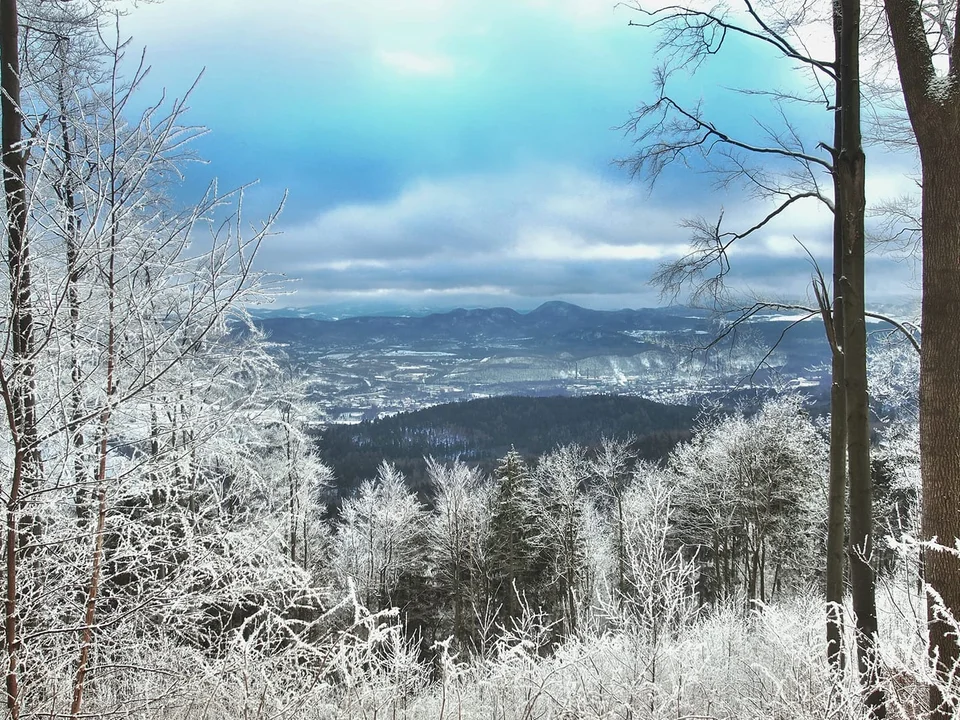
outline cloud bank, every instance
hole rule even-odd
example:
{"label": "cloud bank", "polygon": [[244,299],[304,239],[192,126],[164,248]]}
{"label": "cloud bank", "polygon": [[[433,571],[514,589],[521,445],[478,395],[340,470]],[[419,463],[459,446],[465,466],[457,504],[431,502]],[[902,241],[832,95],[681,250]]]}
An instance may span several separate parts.
{"label": "cloud bank", "polygon": [[[289,200],[276,237],[264,248],[260,268],[296,279],[296,294],[281,301],[302,306],[367,297],[435,307],[502,304],[525,308],[554,297],[596,307],[656,305],[662,298],[647,282],[659,266],[686,253],[689,234],[680,221],[699,216],[712,223],[723,213],[724,229],[741,230],[759,221],[771,208],[680,163],[668,171],[652,193],[610,163],[631,153],[631,138],[618,129],[641,101],[650,99],[655,37],[627,24],[637,14],[608,0],[275,0],[268,9],[254,0],[169,0],[136,8],[127,29],[151,49],[153,86],[185,87],[202,65],[208,71],[194,99],[192,120],[212,128],[197,149],[211,164],[188,168],[184,197],[195,196],[214,174],[229,188],[260,179],[246,201],[247,215],[268,212],[289,187]],[[763,145],[780,120],[765,96],[732,95],[728,86],[781,87],[795,77],[790,63],[779,63],[744,42],[733,42],[694,75],[678,75],[674,89],[686,104],[703,103],[705,114],[723,130]],[[792,206],[776,223],[732,249],[734,289],[766,297],[795,300],[805,297],[812,269],[802,244],[829,265],[831,217],[814,202]],[[914,265],[876,257],[869,264],[871,303],[915,296]],[[870,155],[868,165],[871,197],[895,196],[914,188],[901,160]],[[801,107],[794,121],[810,149],[831,132],[832,115],[818,106]]]}
{"label": "cloud bank", "polygon": [[[563,166],[543,166],[498,175],[469,175],[416,181],[397,195],[383,201],[340,206],[317,214],[310,221],[288,225],[265,249],[264,264],[300,279],[299,303],[308,304],[393,296],[407,303],[533,306],[546,299],[562,298],[598,307],[649,306],[660,303],[659,291],[648,282],[657,267],[686,253],[690,231],[680,221],[703,210],[697,198],[677,196],[668,203],[655,199],[640,186],[606,179]],[[813,267],[798,240],[819,257],[829,259],[831,217],[812,203],[790,209],[777,226],[740,242],[732,252],[731,288],[742,293],[783,300],[805,297]],[[871,284],[889,300],[900,299],[889,291],[909,279],[911,267],[878,257],[871,264]],[[764,214],[764,207],[745,201],[723,209],[725,227],[746,227]]]}

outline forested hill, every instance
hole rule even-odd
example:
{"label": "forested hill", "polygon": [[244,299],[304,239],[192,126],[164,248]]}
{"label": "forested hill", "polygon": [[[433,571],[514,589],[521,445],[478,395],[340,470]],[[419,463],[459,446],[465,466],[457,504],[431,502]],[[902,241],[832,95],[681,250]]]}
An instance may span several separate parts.
{"label": "forested hill", "polygon": [[327,428],[318,440],[321,456],[334,470],[340,496],[347,496],[363,479],[375,477],[378,464],[385,460],[394,464],[405,474],[411,489],[423,489],[425,474],[424,455],[446,460],[458,457],[488,472],[512,446],[529,458],[541,455],[559,446],[576,442],[587,447],[596,446],[602,438],[636,437],[636,449],[640,457],[655,460],[665,457],[676,443],[689,437],[698,409],[693,407],[666,405],[640,398],[610,395],[580,397],[500,397],[446,404],[353,425],[334,425]]}

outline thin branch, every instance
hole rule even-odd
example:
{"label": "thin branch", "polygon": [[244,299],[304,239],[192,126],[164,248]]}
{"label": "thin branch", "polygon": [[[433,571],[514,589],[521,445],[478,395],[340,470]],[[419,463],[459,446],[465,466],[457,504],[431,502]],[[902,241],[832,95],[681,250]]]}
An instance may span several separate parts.
{"label": "thin branch", "polygon": [[[696,31],[701,33],[702,51],[708,54],[716,54],[727,32],[734,32],[758,40],[775,48],[786,57],[808,65],[836,80],[837,74],[834,62],[815,59],[796,50],[787,40],[767,26],[752,10],[752,6],[745,0],[750,13],[757,21],[763,32],[757,32],[729,22],[718,16],[705,11],[699,11],[676,5],[650,10],[634,5],[628,6],[636,11],[651,18],[648,22],[628,21],[629,26],[651,28],[674,22],[682,23],[681,31]],[[720,29],[720,38],[715,46],[711,46],[702,35],[704,29],[711,25]],[[699,19],[702,24],[691,24],[693,19]]]}

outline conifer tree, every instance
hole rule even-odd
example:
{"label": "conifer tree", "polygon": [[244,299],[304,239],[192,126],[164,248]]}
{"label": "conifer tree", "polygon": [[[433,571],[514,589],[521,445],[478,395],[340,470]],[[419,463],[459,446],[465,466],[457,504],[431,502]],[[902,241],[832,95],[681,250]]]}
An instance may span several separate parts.
{"label": "conifer tree", "polygon": [[539,606],[544,561],[537,515],[538,499],[531,472],[520,453],[512,449],[500,461],[494,473],[497,484],[491,510],[489,551],[492,581],[496,598],[501,608],[501,618],[505,625],[520,616],[522,599]]}

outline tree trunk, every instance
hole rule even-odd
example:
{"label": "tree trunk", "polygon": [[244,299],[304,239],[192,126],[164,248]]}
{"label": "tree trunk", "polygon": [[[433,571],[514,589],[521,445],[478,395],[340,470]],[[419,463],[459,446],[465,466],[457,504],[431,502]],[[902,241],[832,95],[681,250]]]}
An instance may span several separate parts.
{"label": "tree trunk", "polygon": [[[960,308],[960,186],[957,182],[955,159],[960,137],[960,32],[948,39],[950,55],[947,77],[938,77],[925,27],[923,11],[918,0],[885,0],[885,8],[894,47],[905,103],[919,147],[923,177],[922,190],[922,227],[923,260],[921,377],[920,386],[920,432],[922,492],[922,536],[952,548],[960,536],[960,409],[957,381],[960,344],[955,325]],[[925,580],[954,617],[960,617],[960,563],[955,556],[927,549],[923,557]],[[960,656],[957,633],[936,614],[932,597],[928,599],[929,626],[929,649],[940,684],[953,683],[954,669]],[[930,687],[931,720],[946,720],[955,716],[956,708],[946,703],[936,684]]]}
{"label": "tree trunk", "polygon": [[[833,298],[832,313],[829,320],[832,324],[831,410],[830,433],[827,552],[826,553],[827,653],[828,663],[838,680],[842,675],[845,665],[843,642],[844,555],[846,504],[846,465],[847,459],[846,404],[843,349],[844,335],[842,284],[843,244],[843,213],[839,175],[835,170],[834,174],[833,277]],[[836,106],[834,129],[834,148],[838,150],[842,143],[842,117],[839,109],[842,104],[840,85],[836,84]],[[835,3],[833,16],[836,59],[841,56],[841,19],[839,8]]]}
{"label": "tree trunk", "polygon": [[64,225],[66,256],[67,297],[70,315],[69,337],[71,377],[70,402],[70,433],[72,446],[76,512],[79,524],[84,525],[88,516],[87,497],[87,473],[83,457],[84,438],[82,425],[80,421],[82,413],[82,372],[79,354],[78,331],[80,316],[80,300],[78,286],[81,276],[79,249],[79,225],[77,213],[74,168],[74,155],[68,118],[68,104],[66,83],[67,67],[66,52],[64,48],[60,58],[61,68],[57,96],[63,165],[62,177],[57,191],[64,206],[65,220]]}
{"label": "tree trunk", "polygon": [[[457,642],[459,647],[465,647],[467,640],[463,620],[463,592],[461,578],[461,571],[463,558],[459,550],[459,541],[455,546],[453,570],[452,596],[453,604],[453,634]],[[458,518],[455,522],[459,522]]]}
{"label": "tree trunk", "polygon": [[[36,414],[34,346],[31,284],[30,251],[27,232],[26,153],[22,146],[22,116],[20,110],[20,67],[18,51],[19,31],[16,0],[0,0],[0,65],[0,83],[3,93],[0,108],[2,115],[2,156],[7,217],[8,251],[7,261],[10,275],[10,323],[12,371],[11,389],[19,444],[24,454],[24,483],[29,487],[36,487],[41,473]],[[27,518],[21,518],[21,534],[35,532],[35,523]]]}
{"label": "tree trunk", "polygon": [[618,575],[617,581],[618,599],[618,607],[623,608],[626,595],[626,558],[624,517],[622,493],[618,492],[616,495],[616,499],[618,519],[617,557]]}
{"label": "tree trunk", "polygon": [[844,373],[846,394],[848,467],[850,502],[850,533],[848,550],[853,603],[857,624],[857,653],[858,667],[868,713],[876,719],[885,718],[885,698],[878,681],[877,656],[877,625],[874,572],[870,564],[873,538],[872,521],[872,498],[866,358],[865,291],[864,273],[865,257],[865,158],[862,147],[860,115],[859,56],[860,14],[859,0],[841,0],[840,75],[842,140],[837,158],[836,170],[840,185],[839,206],[843,233],[843,263]]}
{"label": "tree trunk", "polygon": [[[94,542],[93,565],[84,614],[80,656],[74,678],[73,697],[71,707],[71,719],[75,720],[79,715],[81,708],[90,657],[90,650],[93,644],[96,609],[101,579],[104,543],[104,535],[106,515],[106,503],[105,492],[102,485],[98,492],[98,518]],[[101,468],[101,475],[106,471]],[[101,463],[105,462],[102,455]]]}
{"label": "tree trunk", "polygon": [[2,127],[2,154],[10,291],[9,327],[11,355],[10,368],[3,368],[2,386],[14,456],[14,467],[7,494],[5,560],[5,579],[6,583],[4,636],[7,659],[6,690],[9,717],[15,720],[20,716],[18,590],[19,558],[24,532],[30,532],[29,523],[22,516],[21,493],[38,476],[34,461],[38,460],[33,386],[32,331],[30,269],[26,230],[26,187],[25,178],[26,158],[22,148],[22,118],[20,112],[19,30],[16,0],[0,0],[0,72]]}
{"label": "tree trunk", "polygon": [[[953,143],[944,138],[942,144],[923,153],[923,290],[922,311],[923,333],[920,397],[922,491],[922,536],[952,548],[960,535],[960,433],[960,397],[957,390],[960,350],[960,338],[955,323],[960,315],[960,186],[957,182],[954,147],[960,140],[960,133],[954,125]],[[954,554],[929,550],[924,553],[925,580],[939,595],[944,606],[956,616],[960,608],[960,561]],[[946,683],[960,659],[955,629],[934,611],[934,603],[929,599],[929,647],[940,680]],[[946,706],[938,688],[934,685],[931,689],[930,706],[938,719],[955,718],[956,707]]]}
{"label": "tree trunk", "polygon": [[759,579],[759,599],[761,603],[765,603],[767,601],[766,592],[765,575],[766,571],[766,548],[765,541],[761,541],[760,556]]}
{"label": "tree trunk", "polygon": [[293,445],[294,441],[290,424],[293,420],[292,408],[285,408],[282,416],[285,429],[285,443],[287,470],[288,496],[288,552],[292,563],[297,564],[299,529],[299,492],[297,474],[293,466],[294,458]]}

